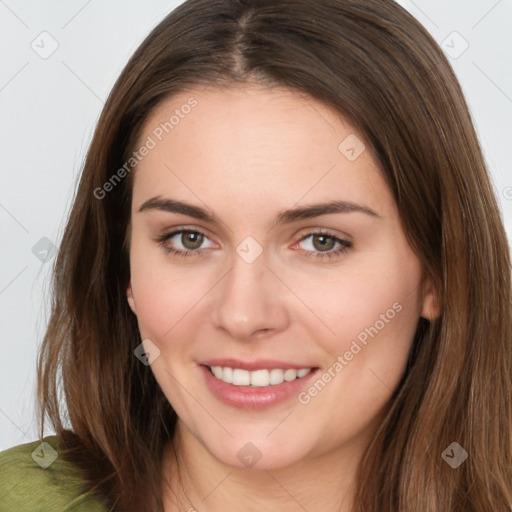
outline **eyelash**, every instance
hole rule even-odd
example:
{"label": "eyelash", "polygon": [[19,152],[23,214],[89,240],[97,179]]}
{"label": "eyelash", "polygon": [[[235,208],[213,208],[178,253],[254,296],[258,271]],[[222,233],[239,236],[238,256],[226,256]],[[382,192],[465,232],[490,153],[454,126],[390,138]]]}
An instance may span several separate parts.
{"label": "eyelash", "polygon": [[[328,232],[320,230],[306,234],[296,243],[302,242],[307,239],[314,236],[323,235],[331,239],[336,243],[341,244],[339,248],[326,253],[307,251],[302,251],[305,256],[309,258],[324,260],[340,256],[345,253],[353,247],[352,243],[346,240],[340,238]],[[173,248],[166,244],[169,239],[178,234],[188,233],[199,234],[207,238],[207,235],[201,231],[196,229],[179,229],[163,235],[157,238],[158,243],[167,253],[171,253],[175,256],[184,258],[191,256],[201,256],[205,251],[205,249],[191,250],[185,251]]]}

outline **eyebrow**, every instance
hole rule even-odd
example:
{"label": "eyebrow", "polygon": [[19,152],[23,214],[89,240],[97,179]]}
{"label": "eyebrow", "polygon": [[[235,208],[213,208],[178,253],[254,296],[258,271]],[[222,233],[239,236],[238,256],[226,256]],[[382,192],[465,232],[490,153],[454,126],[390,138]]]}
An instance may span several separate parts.
{"label": "eyebrow", "polygon": [[[274,224],[287,224],[328,214],[360,212],[376,218],[381,218],[381,216],[369,207],[351,202],[340,200],[336,200],[328,202],[313,204],[281,211],[274,219]],[[215,215],[211,214],[206,210],[200,207],[174,199],[156,196],[142,203],[138,211],[141,212],[155,210],[181,214],[211,223],[216,223]]]}

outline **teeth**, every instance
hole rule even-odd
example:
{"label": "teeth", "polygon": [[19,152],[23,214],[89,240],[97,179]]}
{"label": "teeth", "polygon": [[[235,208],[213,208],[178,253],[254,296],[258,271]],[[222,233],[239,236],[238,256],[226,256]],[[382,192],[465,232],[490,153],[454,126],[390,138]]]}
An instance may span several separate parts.
{"label": "teeth", "polygon": [[210,368],[215,377],[225,382],[238,386],[265,387],[271,385],[277,385],[285,382],[290,382],[298,378],[304,377],[310,373],[312,369],[308,368],[299,370],[293,369],[272,369],[270,370],[264,369],[253,371],[248,371],[242,369],[227,367],[214,366]]}
{"label": "teeth", "polygon": [[250,381],[252,386],[262,387],[270,385],[269,384],[269,371],[267,370],[260,370],[256,371],[250,372]]}
{"label": "teeth", "polygon": [[269,380],[271,385],[281,384],[284,380],[284,371],[280,369],[272,369],[270,372]]}
{"label": "teeth", "polygon": [[233,369],[229,367],[221,368],[223,374],[217,378],[221,378],[224,382],[229,383],[233,383]]}
{"label": "teeth", "polygon": [[[242,369],[233,369],[233,375],[232,380],[233,380],[232,384],[240,386],[245,385],[250,385],[250,372]],[[221,367],[222,375],[223,377],[223,370]],[[221,379],[223,378],[221,377],[217,377]]]}
{"label": "teeth", "polygon": [[214,375],[216,377],[220,379],[224,378],[223,377],[223,371],[222,367],[215,366],[211,368],[212,372]]}
{"label": "teeth", "polygon": [[293,369],[287,369],[284,373],[284,380],[288,382],[295,380],[297,377],[297,371]]}

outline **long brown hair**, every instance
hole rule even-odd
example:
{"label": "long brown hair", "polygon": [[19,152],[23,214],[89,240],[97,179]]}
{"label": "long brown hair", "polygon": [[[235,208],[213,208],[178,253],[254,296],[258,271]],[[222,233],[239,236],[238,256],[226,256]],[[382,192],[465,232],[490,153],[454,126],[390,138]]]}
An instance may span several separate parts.
{"label": "long brown hair", "polygon": [[[38,403],[42,438],[46,416],[62,441],[63,453],[81,467],[89,488],[97,490],[113,510],[161,511],[162,452],[171,441],[177,417],[150,370],[132,354],[141,341],[136,320],[125,298],[129,278],[128,233],[133,171],[126,177],[117,172],[131,158],[143,124],[156,105],[172,95],[199,86],[255,83],[290,88],[330,105],[359,130],[379,164],[396,201],[408,240],[434,283],[442,315],[430,323],[421,318],[404,376],[393,396],[388,413],[361,462],[355,508],[356,512],[497,512],[512,508],[512,318],[510,256],[506,235],[465,99],[447,59],[427,31],[405,10],[390,0],[188,0],[167,16],[146,38],[123,70],[108,98],[93,136],[54,268],[52,313],[38,359]],[[443,460],[442,453],[455,441],[469,453],[466,461],[455,470]]]}

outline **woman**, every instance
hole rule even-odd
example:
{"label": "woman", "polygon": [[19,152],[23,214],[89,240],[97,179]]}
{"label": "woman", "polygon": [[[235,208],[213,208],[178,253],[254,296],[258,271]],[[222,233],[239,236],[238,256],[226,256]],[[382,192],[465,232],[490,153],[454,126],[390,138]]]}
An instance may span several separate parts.
{"label": "woman", "polygon": [[[425,30],[403,9],[389,0],[266,1],[262,0],[187,0],[153,30],[126,66],[108,98],[90,148],[55,267],[53,311],[39,357],[40,441],[3,452],[0,508],[35,510],[46,500],[45,510],[269,510],[399,511],[506,511],[512,506],[511,297],[510,260],[504,228],[464,97],[445,56]],[[57,434],[43,439],[44,416],[49,418]],[[68,411],[58,406],[61,391]]]}

